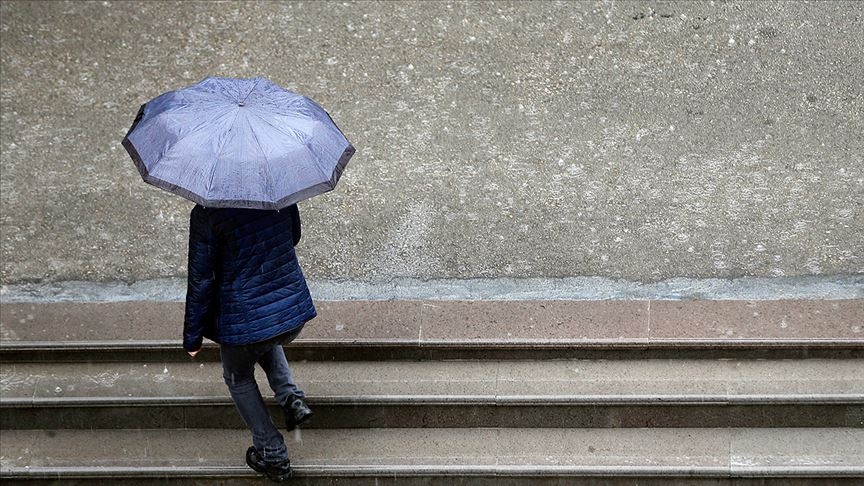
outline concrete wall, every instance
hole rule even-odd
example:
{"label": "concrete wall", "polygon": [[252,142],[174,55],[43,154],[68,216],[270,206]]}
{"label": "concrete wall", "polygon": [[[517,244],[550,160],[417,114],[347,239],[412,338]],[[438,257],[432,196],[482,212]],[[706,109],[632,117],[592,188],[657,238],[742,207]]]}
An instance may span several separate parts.
{"label": "concrete wall", "polygon": [[245,77],[263,75],[324,105],[358,150],[336,191],[301,204],[305,233],[301,255],[306,274],[314,279],[385,280],[596,276],[650,283],[674,277],[711,278],[856,275],[864,273],[864,50],[864,2],[434,2],[182,2],[6,2],[0,3],[2,199],[2,282],[135,281],[185,275],[188,202],[143,184],[120,143],[141,102],[209,75]]}

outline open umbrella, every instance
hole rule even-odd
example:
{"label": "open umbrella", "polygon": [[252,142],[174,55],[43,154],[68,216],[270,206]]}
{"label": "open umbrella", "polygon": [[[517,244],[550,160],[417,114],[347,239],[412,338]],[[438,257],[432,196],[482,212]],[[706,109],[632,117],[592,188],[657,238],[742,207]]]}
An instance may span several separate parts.
{"label": "open umbrella", "polygon": [[310,99],[277,86],[264,78],[244,79],[209,77],[192,86],[162,94],[142,106],[131,128],[122,142],[146,182],[208,207],[230,207],[264,209],[279,209],[333,189],[355,150],[324,109]]}

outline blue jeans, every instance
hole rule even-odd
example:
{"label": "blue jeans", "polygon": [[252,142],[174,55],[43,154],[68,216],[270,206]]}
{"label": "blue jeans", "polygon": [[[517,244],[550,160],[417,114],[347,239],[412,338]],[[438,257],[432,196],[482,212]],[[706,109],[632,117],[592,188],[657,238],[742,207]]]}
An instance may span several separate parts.
{"label": "blue jeans", "polygon": [[253,436],[253,444],[266,462],[280,462],[288,458],[288,452],[283,438],[272,421],[254,376],[255,363],[259,364],[265,373],[276,400],[281,405],[285,404],[291,394],[302,397],[306,395],[295,385],[282,345],[292,341],[299,335],[302,327],[271,340],[245,345],[220,345],[220,351],[223,368],[223,377],[236,407]]}

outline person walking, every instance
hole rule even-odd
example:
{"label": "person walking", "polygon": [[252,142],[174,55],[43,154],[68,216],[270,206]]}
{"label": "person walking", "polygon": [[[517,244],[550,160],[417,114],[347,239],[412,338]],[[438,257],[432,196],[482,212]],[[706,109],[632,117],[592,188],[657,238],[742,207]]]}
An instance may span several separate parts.
{"label": "person walking", "polygon": [[255,363],[263,369],[276,400],[284,412],[286,428],[290,431],[311,417],[313,413],[304,401],[305,393],[296,385],[282,345],[294,340],[300,333],[305,323],[316,316],[316,311],[294,249],[301,239],[301,224],[298,207],[295,203],[282,211],[232,208],[206,208],[198,204],[191,210],[189,232],[188,284],[185,310],[183,348],[193,357],[200,351],[204,337],[219,343],[224,379],[236,408],[252,434],[253,444],[246,452],[246,462],[253,469],[280,483],[292,475],[288,453],[284,439],[272,421],[254,376]]}
{"label": "person walking", "polygon": [[296,338],[316,311],[294,249],[302,237],[298,202],[334,190],[355,150],[327,112],[313,100],[278,86],[263,77],[245,79],[210,76],[193,85],[159,95],[141,106],[122,143],[145,182],[197,203],[190,213],[188,274],[183,347],[194,359],[205,337],[219,343],[224,379],[237,409],[252,434],[253,444],[246,452],[247,465],[277,482],[292,476],[285,441],[270,417],[253,374],[256,363],[263,369],[290,431],[313,415],[295,382],[282,347]]}

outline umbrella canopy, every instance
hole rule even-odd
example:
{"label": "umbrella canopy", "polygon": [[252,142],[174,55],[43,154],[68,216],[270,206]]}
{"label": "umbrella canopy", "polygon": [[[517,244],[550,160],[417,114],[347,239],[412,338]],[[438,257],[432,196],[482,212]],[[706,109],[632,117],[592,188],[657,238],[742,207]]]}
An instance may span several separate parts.
{"label": "umbrella canopy", "polygon": [[232,207],[262,209],[279,209],[333,189],[355,150],[324,109],[310,99],[277,86],[264,78],[244,79],[209,77],[192,86],[162,94],[142,106],[123,143],[136,165],[144,181],[208,207]]}

